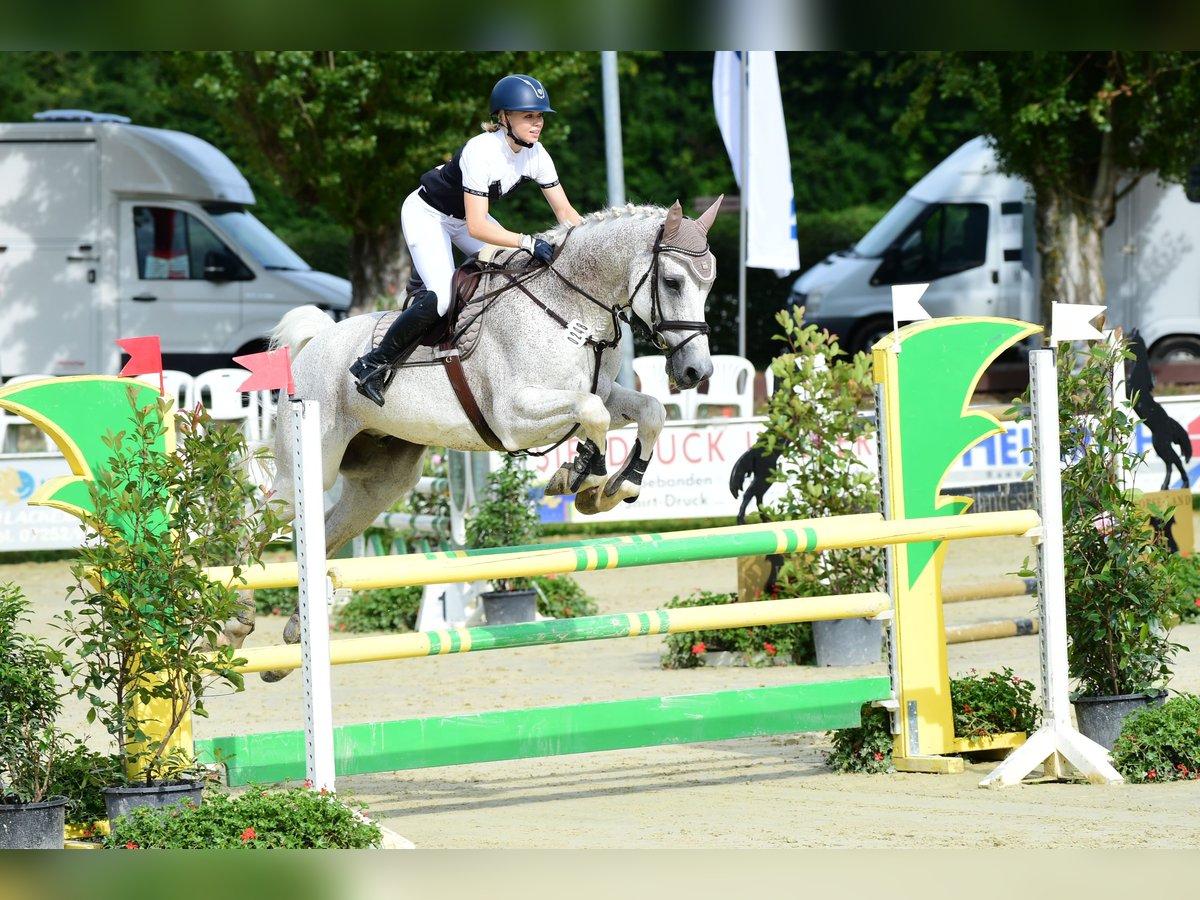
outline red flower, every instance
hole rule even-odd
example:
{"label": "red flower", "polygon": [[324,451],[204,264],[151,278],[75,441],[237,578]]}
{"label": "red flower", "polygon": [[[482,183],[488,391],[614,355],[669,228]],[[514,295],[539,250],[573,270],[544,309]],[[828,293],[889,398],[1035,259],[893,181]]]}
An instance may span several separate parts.
{"label": "red flower", "polygon": [[1157,777],[1157,773],[1155,769],[1152,769],[1147,772],[1147,777],[1150,781]]}
{"label": "red flower", "polygon": [[1011,716],[1015,718],[1017,714],[1015,708],[1010,708],[1010,712]]}
{"label": "red flower", "polygon": [[964,704],[964,712],[970,713],[972,710],[969,704]]}
{"label": "red flower", "polygon": [[1200,606],[1200,597],[1197,597],[1195,601],[1195,604],[1196,606]]}
{"label": "red flower", "polygon": [[704,653],[706,649],[706,646],[704,642],[698,642],[692,646],[691,650],[692,654],[698,656]]}
{"label": "red flower", "polygon": [[306,778],[303,783],[303,788],[309,788],[313,787],[313,783],[311,779]]}
{"label": "red flower", "polygon": [[878,760],[882,760],[884,758],[882,753],[877,751],[874,755],[874,759],[878,761]]}
{"label": "red flower", "polygon": [[257,836],[253,827],[248,827],[241,833],[240,837],[243,842],[254,840]]}
{"label": "red flower", "polygon": [[767,654],[772,656],[776,654],[777,650],[776,646],[768,642],[764,642],[764,649]]}
{"label": "red flower", "polygon": [[140,849],[139,845],[132,841],[128,841],[125,846],[125,849]]}

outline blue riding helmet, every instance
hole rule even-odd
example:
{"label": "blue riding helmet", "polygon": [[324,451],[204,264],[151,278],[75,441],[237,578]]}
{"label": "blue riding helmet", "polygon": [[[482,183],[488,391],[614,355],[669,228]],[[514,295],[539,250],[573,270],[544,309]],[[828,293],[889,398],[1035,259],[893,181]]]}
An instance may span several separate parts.
{"label": "blue riding helmet", "polygon": [[493,116],[501,110],[524,111],[555,112],[550,105],[547,91],[537,79],[523,74],[512,74],[500,79],[493,88],[490,100],[490,111]]}

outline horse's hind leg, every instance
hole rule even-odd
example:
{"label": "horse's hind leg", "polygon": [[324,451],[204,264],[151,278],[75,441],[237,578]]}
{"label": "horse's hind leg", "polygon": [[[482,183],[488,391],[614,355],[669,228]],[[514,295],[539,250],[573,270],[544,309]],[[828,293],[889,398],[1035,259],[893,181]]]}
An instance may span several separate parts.
{"label": "horse's hind leg", "polygon": [[[419,479],[425,447],[391,438],[378,438],[359,434],[347,447],[342,460],[342,488],[338,501],[325,514],[325,529],[327,555],[333,555],[349,541],[366,530],[378,516],[414,487]],[[284,643],[295,644],[301,639],[298,610],[288,619],[283,632]],[[263,681],[274,682],[286,676],[288,670],[275,670],[261,673]]]}

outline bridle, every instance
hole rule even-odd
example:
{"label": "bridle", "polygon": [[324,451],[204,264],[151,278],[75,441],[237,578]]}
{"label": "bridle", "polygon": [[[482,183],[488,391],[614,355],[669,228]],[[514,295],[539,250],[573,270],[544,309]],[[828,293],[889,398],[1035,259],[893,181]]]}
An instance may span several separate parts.
{"label": "bridle", "polygon": [[[627,302],[618,313],[624,321],[641,330],[646,339],[669,358],[688,343],[698,337],[709,333],[709,326],[705,321],[671,320],[663,318],[660,290],[659,264],[661,253],[674,253],[689,258],[701,259],[710,252],[707,246],[699,251],[663,243],[664,226],[660,226],[652,248],[652,256],[650,265],[631,293]],[[651,321],[648,325],[634,315],[632,307],[634,299],[648,279],[650,279]],[[674,346],[670,345],[663,332],[667,330],[692,331],[690,335]]]}

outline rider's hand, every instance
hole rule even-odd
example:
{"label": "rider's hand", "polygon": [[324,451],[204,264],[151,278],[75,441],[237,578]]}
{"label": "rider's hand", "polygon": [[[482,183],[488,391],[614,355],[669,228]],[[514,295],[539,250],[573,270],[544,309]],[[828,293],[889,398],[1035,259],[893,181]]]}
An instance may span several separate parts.
{"label": "rider's hand", "polygon": [[529,235],[522,235],[520,241],[520,247],[530,253],[537,261],[547,265],[552,262],[554,249],[553,246],[546,241],[539,238],[535,238]]}

